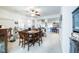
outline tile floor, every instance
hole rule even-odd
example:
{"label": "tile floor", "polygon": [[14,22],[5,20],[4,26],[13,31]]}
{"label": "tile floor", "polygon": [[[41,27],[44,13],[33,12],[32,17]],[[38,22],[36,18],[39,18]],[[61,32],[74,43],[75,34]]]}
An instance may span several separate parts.
{"label": "tile floor", "polygon": [[29,52],[27,49],[27,44],[25,48],[22,48],[22,47],[18,45],[18,39],[14,42],[10,43],[12,42],[8,42],[8,53],[61,53],[62,51],[61,52],[61,47],[59,38],[59,34],[58,33],[54,33],[48,32],[47,35],[47,37],[43,37],[43,42],[40,46],[37,44],[34,45],[36,46],[31,46]]}

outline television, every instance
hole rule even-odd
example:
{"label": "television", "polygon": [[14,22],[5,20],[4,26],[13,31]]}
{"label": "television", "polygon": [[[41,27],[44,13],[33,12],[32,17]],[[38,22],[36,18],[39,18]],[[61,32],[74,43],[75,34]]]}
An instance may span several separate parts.
{"label": "television", "polygon": [[73,20],[73,32],[75,32],[79,33],[79,7],[78,7],[72,12]]}

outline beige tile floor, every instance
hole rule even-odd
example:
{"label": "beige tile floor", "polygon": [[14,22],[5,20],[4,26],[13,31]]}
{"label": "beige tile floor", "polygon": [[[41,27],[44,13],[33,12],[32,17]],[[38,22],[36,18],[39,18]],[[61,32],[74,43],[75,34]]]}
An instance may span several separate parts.
{"label": "beige tile floor", "polygon": [[8,52],[11,53],[61,53],[62,51],[61,52],[61,47],[59,38],[59,34],[55,33],[52,33],[48,32],[47,35],[47,37],[43,37],[43,42],[40,46],[37,44],[34,45],[36,46],[31,46],[29,52],[27,49],[27,44],[25,48],[22,48],[22,47],[18,45],[18,39],[14,42],[10,43],[12,42],[8,42]]}

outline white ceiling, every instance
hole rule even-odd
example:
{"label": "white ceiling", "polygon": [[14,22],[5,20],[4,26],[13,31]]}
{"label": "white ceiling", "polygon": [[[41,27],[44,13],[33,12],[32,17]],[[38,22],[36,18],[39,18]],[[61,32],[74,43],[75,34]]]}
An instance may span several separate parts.
{"label": "white ceiling", "polygon": [[[49,16],[53,15],[60,14],[61,8],[61,6],[36,6],[34,7],[40,9],[40,14],[42,17],[45,16]],[[30,6],[0,6],[0,8],[2,8],[8,11],[9,11],[21,14],[21,15],[25,15],[29,17],[31,16],[27,13],[27,8]]]}

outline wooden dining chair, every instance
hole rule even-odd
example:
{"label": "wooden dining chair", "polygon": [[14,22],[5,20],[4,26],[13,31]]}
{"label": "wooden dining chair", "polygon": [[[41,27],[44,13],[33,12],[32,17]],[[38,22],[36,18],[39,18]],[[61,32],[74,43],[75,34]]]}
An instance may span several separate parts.
{"label": "wooden dining chair", "polygon": [[39,32],[38,32],[34,34],[34,41],[35,39],[34,44],[37,43],[38,43],[40,47],[40,41]]}
{"label": "wooden dining chair", "polygon": [[42,31],[42,35],[45,37],[46,37],[46,30],[47,29],[43,28],[40,30]]}
{"label": "wooden dining chair", "polygon": [[23,45],[24,48],[26,43],[27,44],[29,40],[29,36],[28,33],[24,32],[22,33],[23,35],[23,43],[24,47]]}
{"label": "wooden dining chair", "polygon": [[34,46],[37,41],[39,44],[40,46],[39,40],[38,42],[39,39],[38,34],[36,33],[31,33],[30,35],[32,36],[28,38],[30,38],[31,41],[32,39],[32,45]]}
{"label": "wooden dining chair", "polygon": [[32,30],[30,29],[32,28],[28,28],[28,31]]}
{"label": "wooden dining chair", "polygon": [[19,35],[19,47],[21,43],[23,48],[23,39],[24,37],[22,31],[18,31]]}
{"label": "wooden dining chair", "polygon": [[13,36],[12,33],[12,28],[9,28],[8,31],[8,36],[9,42],[12,36]]}
{"label": "wooden dining chair", "polygon": [[23,42],[23,46],[25,49],[25,45],[28,45],[28,50],[29,52],[29,48],[33,45],[34,45],[34,43],[33,38],[29,37],[29,33],[25,32],[23,32],[23,37],[24,35],[23,40],[24,38]]}
{"label": "wooden dining chair", "polygon": [[43,32],[41,31],[39,31],[39,36],[41,44],[43,42],[42,38],[43,36]]}
{"label": "wooden dining chair", "polygon": [[34,47],[35,41],[35,35],[36,34],[33,33],[29,34],[30,41],[31,39],[32,41],[32,43]]}

